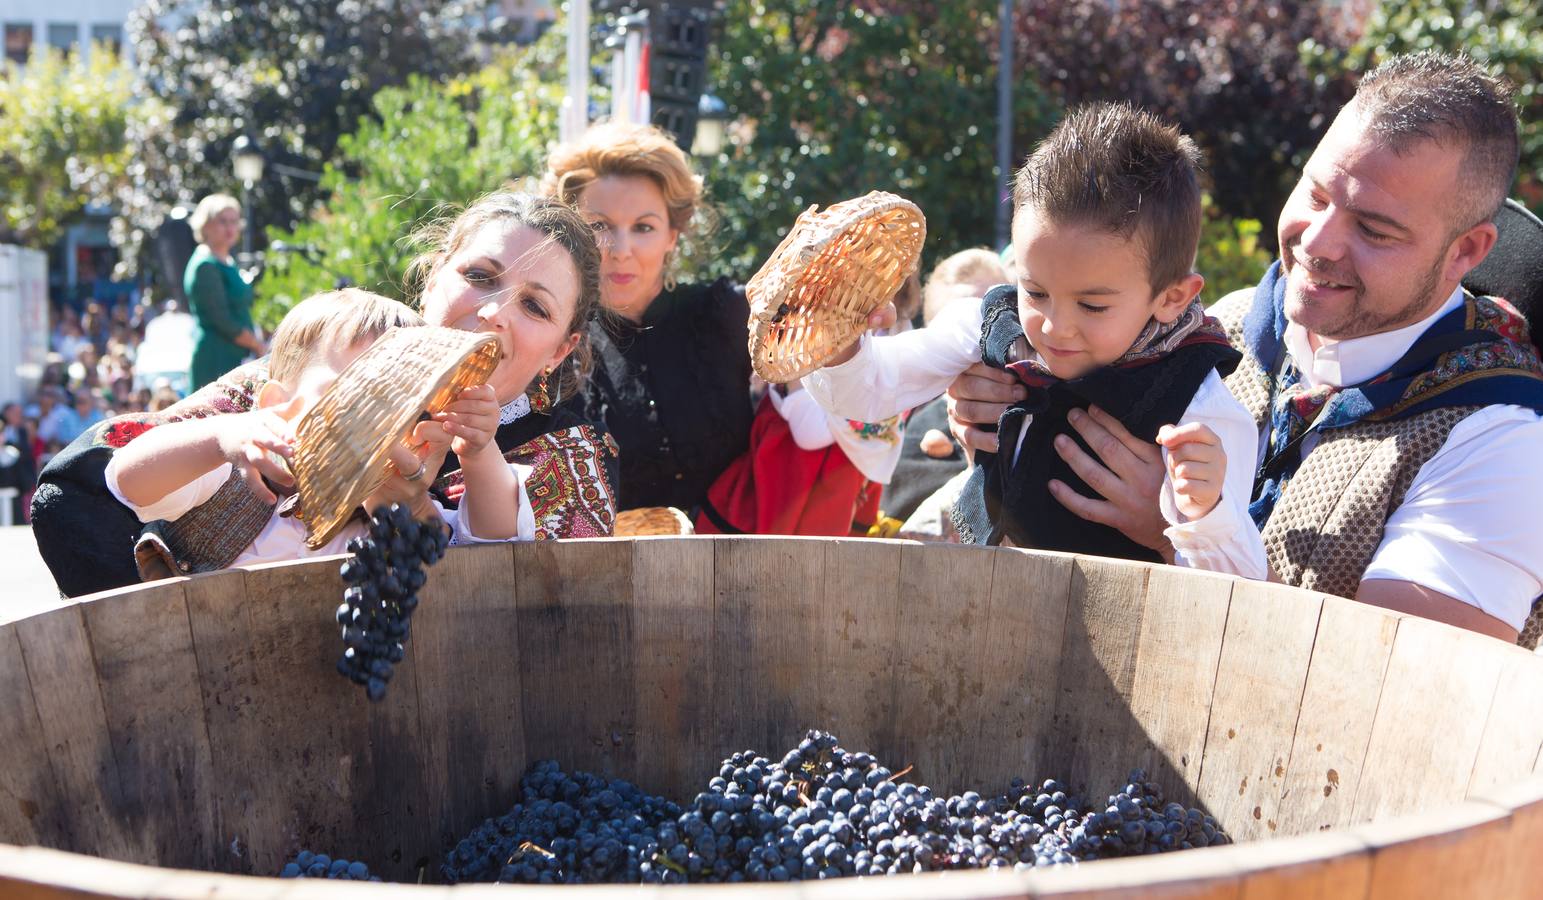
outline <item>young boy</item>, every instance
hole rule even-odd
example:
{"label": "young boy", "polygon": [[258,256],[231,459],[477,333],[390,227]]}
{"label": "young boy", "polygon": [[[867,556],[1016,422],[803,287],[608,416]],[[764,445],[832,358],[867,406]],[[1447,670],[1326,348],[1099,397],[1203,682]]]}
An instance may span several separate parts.
{"label": "young boy", "polygon": [[[294,481],[279,459],[292,457],[293,427],[343,370],[390,327],[423,325],[421,317],[401,303],[356,288],[317,294],[296,305],[283,319],[272,340],[268,382],[260,389],[253,411],[168,423],[149,430],[116,452],[105,470],[107,488],[145,523],[155,548],[148,554],[144,535],[137,550],[142,574],[157,554],[174,572],[149,567],[158,574],[183,573],[344,552],[348,539],[365,533],[365,523],[355,520],[323,547],[313,551],[305,547],[306,528],[268,484],[284,489]],[[438,514],[452,526],[454,543],[531,538],[535,527],[519,474],[500,460],[496,466],[472,465],[488,454],[499,455],[491,429],[478,429],[465,423],[498,420],[498,406],[491,386],[482,385],[461,392],[449,409],[458,414],[418,425],[416,436],[456,434],[449,442],[463,461],[468,495],[479,494],[491,500],[458,512],[427,504],[420,514]],[[410,477],[422,468],[420,459],[400,444],[392,453],[393,466]],[[365,501],[368,508],[387,499],[378,495]],[[446,419],[460,423],[447,429]]]}
{"label": "young boy", "polygon": [[1206,317],[1197,297],[1205,281],[1193,270],[1201,224],[1198,151],[1190,140],[1152,115],[1125,105],[1093,104],[1071,112],[1033,154],[1015,178],[1013,244],[1018,284],[990,289],[980,304],[954,304],[925,329],[889,338],[865,336],[804,382],[819,403],[840,416],[873,421],[935,397],[975,361],[1016,372],[1030,395],[1001,417],[999,454],[980,454],[952,516],[963,540],[1157,561],[1158,555],[1107,526],[1081,519],[1054,500],[1048,484],[1054,479],[1086,495],[1094,493],[1056,453],[1056,444],[1078,439],[1070,423],[1080,416],[1112,415],[1142,440],[1161,443],[1167,471],[1160,502],[1179,564],[1266,578],[1262,544],[1247,515],[1258,428],[1220,380],[1239,360],[1216,323]]}

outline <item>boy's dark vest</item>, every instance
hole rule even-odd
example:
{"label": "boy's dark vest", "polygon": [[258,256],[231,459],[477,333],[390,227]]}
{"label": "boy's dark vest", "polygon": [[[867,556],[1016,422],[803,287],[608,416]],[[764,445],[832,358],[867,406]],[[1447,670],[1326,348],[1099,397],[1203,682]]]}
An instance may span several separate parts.
{"label": "boy's dark vest", "polygon": [[[1231,373],[1241,355],[1234,349],[1216,342],[1186,343],[1158,358],[1105,367],[1072,381],[1053,380],[1048,386],[1029,386],[1029,398],[1009,408],[998,421],[999,454],[976,452],[974,469],[953,511],[954,524],[964,542],[997,545],[1005,539],[1017,546],[1161,563],[1159,554],[1130,540],[1114,528],[1082,519],[1061,505],[1049,491],[1048,482],[1056,478],[1085,496],[1097,496],[1058,454],[1052,444],[1057,435],[1066,434],[1097,459],[1067,420],[1068,412],[1094,405],[1114,416],[1137,438],[1153,442],[1160,427],[1178,422],[1209,372]],[[982,361],[995,368],[1008,368],[1012,345],[1024,335],[1017,313],[1015,288],[999,285],[983,298]],[[1011,459],[1026,418],[1033,416],[1015,464]]]}

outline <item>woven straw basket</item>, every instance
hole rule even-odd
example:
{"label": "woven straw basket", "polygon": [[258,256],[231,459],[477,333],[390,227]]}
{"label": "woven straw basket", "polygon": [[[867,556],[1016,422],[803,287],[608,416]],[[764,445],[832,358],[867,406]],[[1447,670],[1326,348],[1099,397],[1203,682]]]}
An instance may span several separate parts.
{"label": "woven straw basket", "polygon": [[695,535],[693,523],[681,510],[671,507],[646,507],[619,512],[616,516],[613,534],[617,537],[661,536],[678,535]]}
{"label": "woven straw basket", "polygon": [[821,212],[815,205],[799,216],[790,232],[746,287],[751,306],[750,349],[754,370],[765,381],[778,384],[792,382],[818,368],[867,329],[867,316],[889,300],[919,265],[926,224],[919,207],[899,196],[875,191],[863,197],[834,204]]}
{"label": "woven straw basket", "polygon": [[296,448],[290,464],[300,498],[299,515],[308,527],[307,547],[319,548],[336,536],[359,505],[387,479],[389,448],[403,439],[422,414],[441,411],[461,389],[485,383],[503,355],[496,337],[448,328],[426,326],[391,329],[344,370],[298,424]]}

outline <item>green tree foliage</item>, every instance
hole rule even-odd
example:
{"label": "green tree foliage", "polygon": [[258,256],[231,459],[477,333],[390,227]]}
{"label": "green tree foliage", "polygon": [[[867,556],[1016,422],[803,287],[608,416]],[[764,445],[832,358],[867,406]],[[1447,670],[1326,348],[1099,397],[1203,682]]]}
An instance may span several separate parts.
{"label": "green tree foliage", "polygon": [[1207,280],[1201,298],[1208,304],[1216,301],[1232,291],[1255,287],[1274,257],[1261,239],[1265,231],[1260,221],[1253,219],[1233,219],[1222,216],[1208,203],[1207,216],[1202,225],[1196,269]]}
{"label": "green tree foliage", "polygon": [[130,263],[146,233],[156,227],[171,205],[192,203],[212,191],[237,190],[228,156],[232,140],[250,131],[268,156],[269,166],[251,195],[257,222],[287,226],[305,217],[319,194],[316,181],[293,173],[316,172],[334,156],[339,137],[353,127],[380,88],[404,82],[410,73],[436,78],[468,70],[476,43],[464,25],[469,3],[404,3],[394,0],[242,0],[233,3],[198,0],[146,0],[131,13],[127,29],[137,62],[136,95],[161,101],[165,112],[135,118],[128,137],[136,155],[130,178],[114,199],[122,213],[113,237]]}
{"label": "green tree foliage", "polygon": [[132,79],[108,49],[98,45],[90,55],[90,63],[46,47],[35,49],[26,68],[7,64],[0,85],[0,232],[6,232],[4,239],[43,249],[52,245],[93,194],[103,192],[122,176],[128,155],[125,135]]}
{"label": "green tree foliage", "polygon": [[547,149],[555,139],[561,98],[561,33],[555,29],[529,49],[517,50],[475,74],[438,85],[416,76],[404,86],[382,90],[374,97],[370,114],[359,119],[357,130],[339,140],[337,158],[326,166],[320,187],[323,198],[312,217],[291,230],[270,229],[268,237],[291,249],[267,254],[269,267],[258,287],[257,316],[270,329],[297,300],[344,280],[398,299],[412,293],[401,281],[408,262],[420,249],[408,239],[416,227],[512,180],[541,173]]}
{"label": "green tree foliage", "polygon": [[1405,2],[1380,4],[1359,40],[1347,49],[1315,42],[1304,44],[1304,54],[1325,78],[1337,72],[1361,72],[1373,67],[1391,55],[1428,49],[1466,53],[1508,79],[1515,88],[1521,124],[1522,153],[1518,182],[1513,191],[1536,211],[1543,212],[1543,7],[1533,0],[1409,0]]}
{"label": "green tree foliage", "polygon": [[[916,201],[928,218],[927,261],[968,246],[993,243],[996,208],[996,3],[991,0],[888,3],[828,0],[728,0],[708,79],[739,120],[738,143],[704,168],[721,221],[715,252],[698,254],[699,271],[747,279],[775,247],[801,210],[816,202],[822,206],[880,188]],[[1015,93],[1015,144],[1021,154],[1046,132],[1056,110],[1031,83],[1020,83]]]}
{"label": "green tree foliage", "polygon": [[[1307,157],[1351,89],[1346,78],[1316,76],[1305,67],[1299,48],[1305,40],[1332,46],[1335,40],[1329,3],[1272,0],[1152,0],[1112,3],[1102,0],[1019,0],[1015,22],[1022,79],[1046,87],[1068,105],[1094,100],[1128,100],[1177,122],[1203,149],[1216,204],[1222,216],[1252,218],[1273,224]],[[1273,227],[1263,237],[1273,245]]]}

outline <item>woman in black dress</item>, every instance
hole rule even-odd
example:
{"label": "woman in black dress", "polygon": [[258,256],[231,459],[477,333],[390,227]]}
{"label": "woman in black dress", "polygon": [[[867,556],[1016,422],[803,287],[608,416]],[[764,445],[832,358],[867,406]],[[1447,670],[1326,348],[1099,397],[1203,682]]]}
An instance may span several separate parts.
{"label": "woman in black dress", "polygon": [[620,447],[619,509],[669,505],[692,513],[718,475],[748,447],[753,411],[747,335],[749,308],[742,288],[726,278],[707,284],[676,284],[674,270],[682,238],[690,235],[702,216],[702,184],[686,156],[664,132],[649,126],[606,125],[592,129],[576,142],[558,147],[548,160],[548,190],[578,209],[593,226],[602,251],[601,295],[606,314],[590,326],[596,364],[584,398],[589,415],[602,420]]}

